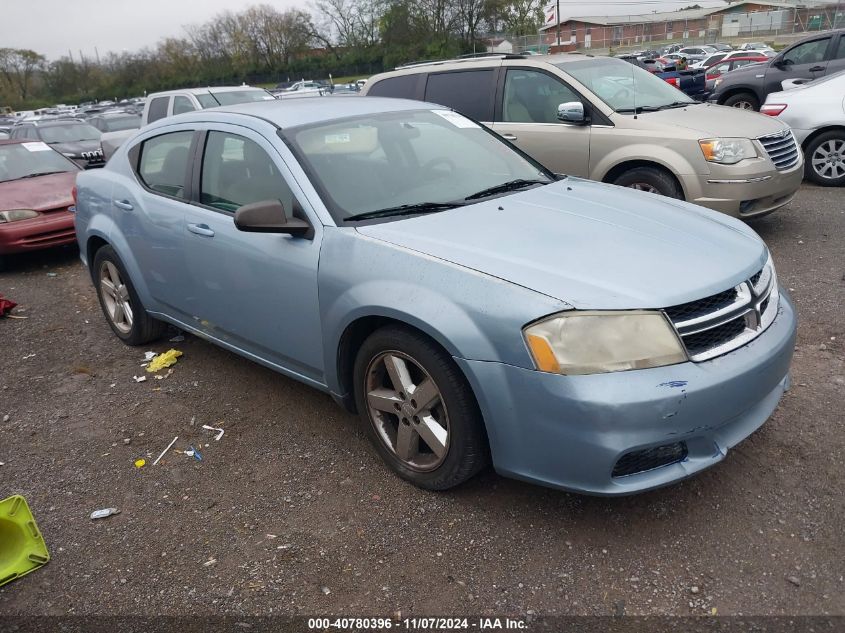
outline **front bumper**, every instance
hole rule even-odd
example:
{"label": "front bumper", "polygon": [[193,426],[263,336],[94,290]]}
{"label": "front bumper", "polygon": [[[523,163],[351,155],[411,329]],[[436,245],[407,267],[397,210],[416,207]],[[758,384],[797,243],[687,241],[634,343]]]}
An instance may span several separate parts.
{"label": "front bumper", "polygon": [[0,224],[0,254],[9,254],[18,253],[75,243],[74,216],[69,211],[56,211],[43,214],[36,218],[9,223]]}
{"label": "front bumper", "polygon": [[746,219],[766,215],[789,203],[794,197],[800,187],[804,175],[803,156],[796,165],[789,170],[777,171],[768,159],[757,159],[733,166],[711,165],[711,173],[707,176],[681,176],[687,201],[736,217]]}
{"label": "front bumper", "polygon": [[[485,420],[495,469],[503,475],[553,487],[596,495],[626,495],[677,482],[721,461],[729,450],[760,427],[772,413],[789,384],[789,367],[793,352],[797,321],[789,296],[783,289],[777,318],[765,332],[743,347],[709,361],[642,370],[580,376],[555,375],[498,363],[456,359],[475,391]],[[680,442],[686,443],[687,456],[680,462],[621,477],[611,476],[620,457],[632,452]]]}

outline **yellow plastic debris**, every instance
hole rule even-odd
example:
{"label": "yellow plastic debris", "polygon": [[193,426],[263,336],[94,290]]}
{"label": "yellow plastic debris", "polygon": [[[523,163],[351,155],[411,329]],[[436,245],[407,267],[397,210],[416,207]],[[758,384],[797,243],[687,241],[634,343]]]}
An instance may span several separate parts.
{"label": "yellow plastic debris", "polygon": [[47,548],[24,497],[16,495],[0,501],[0,586],[35,570],[48,562],[50,558]]}
{"label": "yellow plastic debris", "polygon": [[146,368],[146,371],[152,373],[173,365],[176,364],[178,358],[184,354],[180,351],[175,349],[171,349],[156,356],[151,360]]}
{"label": "yellow plastic debris", "polygon": [[134,464],[136,468],[141,468],[145,466],[146,464],[146,460],[142,458],[140,459],[135,460]]}

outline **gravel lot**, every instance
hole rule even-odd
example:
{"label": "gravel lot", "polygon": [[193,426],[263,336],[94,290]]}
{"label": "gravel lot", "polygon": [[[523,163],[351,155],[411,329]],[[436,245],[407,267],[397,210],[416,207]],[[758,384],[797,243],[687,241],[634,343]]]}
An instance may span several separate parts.
{"label": "gravel lot", "polygon": [[[0,321],[0,496],[23,493],[34,511],[53,557],[47,566],[0,589],[0,614],[260,614],[433,615],[618,614],[845,614],[845,468],[845,317],[845,208],[842,191],[805,186],[791,207],[753,224],[772,248],[781,280],[796,300],[801,321],[793,369],[794,384],[769,422],[716,467],[687,482],[644,495],[618,499],[589,498],[531,486],[486,473],[457,490],[438,494],[421,491],[392,476],[375,456],[358,421],[320,393],[195,338],[143,348],[127,348],[108,330],[86,272],[71,249],[22,257],[0,276],[0,292],[20,303],[21,319]],[[185,352],[168,379],[135,383],[145,349],[163,351],[172,345]],[[155,468],[151,461],[178,434],[176,448],[199,447],[203,462],[172,452]],[[91,510],[116,506],[122,513],[100,521],[89,520]],[[225,427],[225,436],[217,443],[202,424]],[[148,458],[145,469],[132,465],[138,457]]]}

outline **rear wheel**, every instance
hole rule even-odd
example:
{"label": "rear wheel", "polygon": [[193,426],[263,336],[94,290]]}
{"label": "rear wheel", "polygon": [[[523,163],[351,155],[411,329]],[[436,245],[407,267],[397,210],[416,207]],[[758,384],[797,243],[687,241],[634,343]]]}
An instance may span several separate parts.
{"label": "rear wheel", "polygon": [[672,198],[683,199],[683,194],[673,177],[665,171],[654,167],[636,167],[625,171],[612,182],[616,185],[663,195]]}
{"label": "rear wheel", "polygon": [[820,135],[811,141],[807,146],[805,154],[805,176],[817,184],[824,186],[845,186],[845,131],[835,130]]}
{"label": "rear wheel", "polygon": [[760,105],[759,101],[753,93],[745,92],[732,95],[725,100],[723,105],[740,109],[759,111]]}
{"label": "rear wheel", "polygon": [[165,324],[149,316],[143,306],[119,258],[111,246],[104,246],[97,251],[93,264],[93,277],[101,307],[112,330],[127,345],[143,345],[161,337],[166,329]]}
{"label": "rear wheel", "polygon": [[432,490],[444,490],[464,482],[482,469],[487,462],[488,450],[480,413],[471,390],[465,378],[449,355],[420,333],[398,326],[388,326],[375,332],[363,343],[356,359],[354,374],[356,404],[379,454],[398,475],[420,487]]}

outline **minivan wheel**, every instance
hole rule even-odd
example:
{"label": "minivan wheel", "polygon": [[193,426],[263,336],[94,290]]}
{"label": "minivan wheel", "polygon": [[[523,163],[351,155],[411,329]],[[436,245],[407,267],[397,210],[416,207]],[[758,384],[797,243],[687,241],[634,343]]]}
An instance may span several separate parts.
{"label": "minivan wheel", "polygon": [[676,182],[668,173],[660,169],[651,167],[637,167],[625,171],[613,181],[613,184],[658,194],[677,199],[683,199],[683,194]]}
{"label": "minivan wheel", "polygon": [[381,457],[401,477],[422,488],[433,490],[445,490],[467,481],[486,465],[488,452],[480,411],[467,381],[450,356],[424,336],[414,331],[398,326],[387,326],[371,334],[358,351],[353,374],[357,408]]}
{"label": "minivan wheel", "polygon": [[845,132],[838,130],[822,133],[811,141],[807,146],[805,154],[805,176],[817,184],[824,186],[845,186]]}
{"label": "minivan wheel", "polygon": [[724,101],[723,105],[740,109],[759,111],[760,106],[759,101],[752,93],[745,92],[732,95]]}
{"label": "minivan wheel", "polygon": [[166,328],[165,324],[149,316],[145,310],[119,258],[111,246],[104,246],[97,251],[93,264],[93,278],[102,310],[113,332],[127,345],[144,345],[162,336]]}

